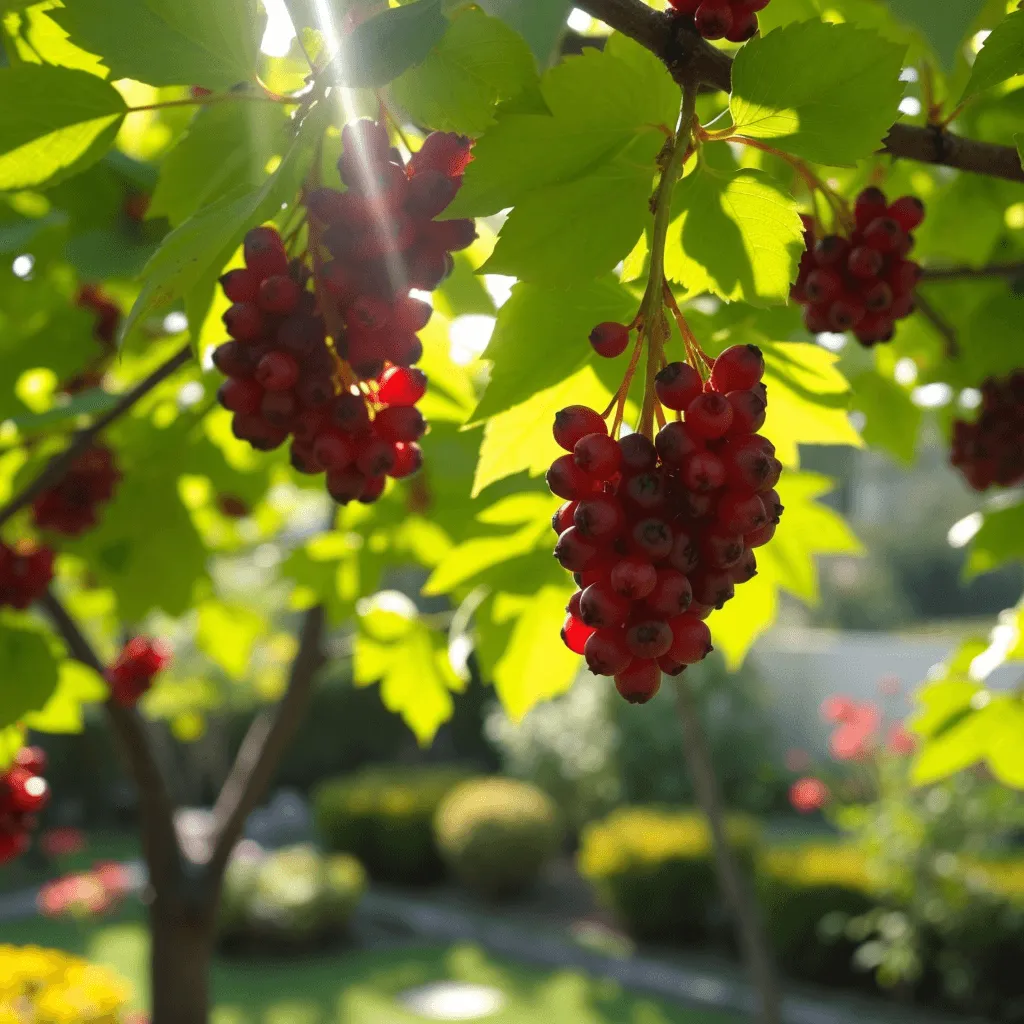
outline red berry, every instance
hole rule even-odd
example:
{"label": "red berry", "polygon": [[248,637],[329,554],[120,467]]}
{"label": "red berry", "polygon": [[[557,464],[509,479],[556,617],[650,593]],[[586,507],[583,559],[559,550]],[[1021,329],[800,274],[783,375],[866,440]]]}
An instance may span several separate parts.
{"label": "red berry", "polygon": [[254,342],[261,336],[264,328],[264,321],[259,309],[256,305],[248,303],[235,303],[226,310],[222,318],[228,333],[231,337],[243,342]]}
{"label": "red berry", "polygon": [[391,406],[413,406],[426,394],[427,382],[426,375],[418,368],[392,367],[384,371],[378,380],[378,400],[383,404]]}
{"label": "red berry", "polygon": [[265,390],[254,380],[250,379],[233,378],[223,382],[218,389],[217,397],[222,406],[232,412],[248,415],[258,414]]}
{"label": "red berry", "polygon": [[656,452],[667,466],[680,467],[687,458],[700,449],[701,445],[698,439],[698,435],[689,423],[683,423],[676,421],[670,421],[660,429],[655,439]]}
{"label": "red berry", "polygon": [[584,653],[585,646],[590,637],[594,635],[596,631],[593,627],[587,625],[570,614],[566,618],[561,631],[561,637],[566,646],[574,653],[580,655]]}
{"label": "red berry", "polygon": [[762,546],[770,541],[774,535],[776,528],[776,524],[768,521],[765,525],[746,534],[744,538],[747,547],[754,548]]}
{"label": "red berry", "polygon": [[863,280],[867,280],[878,276],[883,266],[884,258],[878,250],[867,245],[862,245],[852,249],[847,260],[847,266],[850,273],[855,277]]}
{"label": "red berry", "polygon": [[409,443],[418,440],[426,430],[426,421],[422,414],[414,406],[394,406],[380,410],[373,422],[373,429],[377,435],[388,441]]}
{"label": "red berry", "polygon": [[696,572],[692,580],[693,593],[695,602],[715,608],[722,608],[735,595],[735,587],[730,573],[726,571],[716,570]]}
{"label": "red berry", "polygon": [[288,258],[281,237],[273,227],[256,227],[246,233],[243,244],[243,250],[246,266],[260,280],[276,275],[286,274],[288,269]]}
{"label": "red berry", "polygon": [[571,572],[580,572],[586,569],[596,558],[598,554],[598,549],[595,543],[587,538],[574,526],[569,528],[560,535],[554,549],[554,556],[564,568]]}
{"label": "red berry", "polygon": [[815,244],[813,255],[815,264],[820,267],[832,267],[838,265],[845,257],[849,250],[849,244],[848,240],[837,235],[830,235],[822,238]]}
{"label": "red berry", "polygon": [[671,362],[658,372],[655,378],[656,395],[663,406],[676,411],[685,410],[692,400],[703,392],[703,382],[699,374],[694,368],[683,362]]}
{"label": "red berry", "polygon": [[757,575],[757,567],[756,556],[751,548],[745,547],[743,553],[738,561],[730,568],[730,574],[734,583],[739,584],[747,582]]}
{"label": "red berry", "polygon": [[698,547],[691,536],[686,532],[676,529],[674,533],[673,546],[668,559],[670,565],[680,573],[688,575],[697,567],[699,560],[699,552]]}
{"label": "red berry", "polygon": [[884,193],[876,187],[870,187],[863,190],[858,196],[855,202],[855,219],[857,228],[863,230],[875,219],[885,215],[887,211],[887,202]]}
{"label": "red berry", "polygon": [[683,574],[673,569],[658,570],[656,587],[645,599],[645,606],[653,615],[669,619],[686,611],[692,601],[692,589],[688,578]]}
{"label": "red berry", "polygon": [[608,434],[607,426],[600,414],[594,410],[582,405],[573,405],[556,412],[553,431],[555,442],[566,451],[572,452],[578,441],[588,434],[597,433]]}
{"label": "red berry", "polygon": [[552,526],[556,534],[560,534],[574,524],[574,514],[579,502],[571,501],[565,501],[555,512],[552,517]]}
{"label": "red berry", "polygon": [[662,620],[650,619],[632,625],[626,629],[626,643],[634,657],[645,659],[655,659],[667,653],[673,642],[673,634],[667,622]]}
{"label": "red berry", "polygon": [[705,39],[712,40],[723,38],[730,32],[733,22],[733,13],[728,0],[703,0],[695,13],[695,25],[698,31]]}
{"label": "red berry", "polygon": [[723,394],[709,392],[699,396],[690,403],[685,412],[686,425],[690,432],[697,437],[707,439],[719,438],[725,435],[731,425],[733,415],[731,405]]}
{"label": "red berry", "polygon": [[758,29],[758,19],[753,10],[736,3],[733,9],[733,20],[732,25],[725,38],[730,42],[742,43],[753,37]]}
{"label": "red berry", "polygon": [[298,304],[302,291],[298,283],[286,274],[276,274],[264,279],[259,286],[258,305],[263,311],[275,314],[286,314],[294,311]]}
{"label": "red berry", "polygon": [[727,434],[740,436],[756,432],[764,423],[766,419],[766,402],[759,394],[751,390],[730,391],[726,396],[733,410],[733,419]]}
{"label": "red berry", "polygon": [[655,468],[658,457],[658,452],[653,443],[643,435],[638,433],[633,433],[621,438],[618,443],[622,453],[622,464],[623,472],[630,473],[642,473]]}
{"label": "red berry", "polygon": [[599,581],[589,585],[584,589],[580,601],[580,616],[586,624],[599,629],[611,628],[622,625],[629,615],[631,608],[631,601],[615,592],[609,583]]}
{"label": "red berry", "polygon": [[317,435],[313,443],[312,450],[316,462],[326,470],[339,470],[349,465],[354,461],[355,449],[348,436],[336,429],[327,429]]}
{"label": "red berry", "polygon": [[422,451],[419,445],[414,442],[399,442],[394,445],[394,464],[388,475],[396,479],[401,479],[414,474],[422,467],[423,459]]}
{"label": "red berry", "polygon": [[884,254],[893,252],[900,248],[905,238],[905,233],[898,223],[890,217],[884,216],[874,219],[864,230],[864,244]]}
{"label": "red berry", "polygon": [[596,353],[602,357],[613,358],[621,354],[629,344],[630,332],[628,327],[622,324],[614,322],[604,322],[594,327],[589,336],[589,340]]}
{"label": "red berry", "polygon": [[656,695],[661,686],[661,673],[657,662],[643,659],[635,659],[626,669],[614,676],[615,686],[620,695],[630,703],[644,704]]}
{"label": "red berry", "polygon": [[619,487],[619,494],[626,505],[635,510],[646,513],[653,513],[661,510],[666,504],[666,490],[665,477],[659,469],[654,471],[643,472],[627,478]]}
{"label": "red berry", "polygon": [[576,506],[573,515],[573,521],[576,527],[583,536],[599,541],[608,541],[621,533],[626,524],[626,518],[621,505],[611,496],[599,495],[579,502]]}
{"label": "red berry", "polygon": [[366,443],[356,455],[356,468],[368,478],[372,478],[386,475],[394,468],[395,460],[394,444],[379,438],[373,438]]}
{"label": "red berry", "polygon": [[711,641],[711,633],[709,627],[694,614],[689,613],[673,618],[669,623],[672,635],[672,643],[667,653],[674,661],[686,664],[694,664],[704,659],[713,649]]}
{"label": "red berry", "polygon": [[573,458],[577,466],[590,476],[598,480],[610,480],[619,469],[622,457],[618,443],[603,432],[588,434],[579,440],[573,448]]}
{"label": "red berry", "polygon": [[[882,312],[890,308],[893,302],[893,293],[889,284],[884,281],[877,281],[863,293],[863,300],[868,313],[877,313]],[[861,320],[859,327],[864,324]]]}
{"label": "red berry", "polygon": [[256,304],[259,295],[260,281],[256,275],[245,269],[238,268],[227,271],[220,279],[220,283],[225,296],[234,303],[241,303]]}
{"label": "red berry", "polygon": [[726,480],[726,468],[721,458],[709,451],[697,451],[685,461],[681,477],[683,482],[690,490],[701,493],[713,491],[723,486]]}
{"label": "red berry", "polygon": [[763,502],[757,494],[748,495],[737,491],[729,491],[722,495],[716,510],[716,520],[724,531],[731,534],[746,534],[761,527],[768,522],[768,516]]}
{"label": "red berry", "polygon": [[613,676],[626,670],[633,660],[633,656],[626,642],[625,631],[621,628],[597,629],[586,641],[583,653],[589,669],[595,674]]}
{"label": "red berry", "polygon": [[843,286],[842,278],[834,270],[824,269],[818,269],[811,272],[807,277],[804,289],[809,302],[816,304],[830,303],[841,294]]}
{"label": "red berry", "polygon": [[557,496],[566,499],[577,500],[591,496],[598,490],[599,484],[576,464],[572,455],[567,454],[556,459],[548,470],[546,478],[549,489]]}
{"label": "red berry", "polygon": [[615,564],[610,573],[610,585],[614,592],[630,600],[639,600],[648,596],[656,588],[658,577],[657,571],[651,562],[641,557],[631,556],[622,559]]}
{"label": "red berry", "polygon": [[842,297],[831,304],[828,310],[828,325],[833,331],[842,332],[854,328],[864,317],[866,310],[862,301],[846,297]]}
{"label": "red berry", "polygon": [[722,352],[713,364],[710,381],[713,389],[720,393],[750,389],[762,379],[765,371],[765,361],[760,349],[755,344],[731,346]]}
{"label": "red berry", "polygon": [[285,352],[273,351],[268,353],[259,361],[255,373],[255,377],[258,383],[268,391],[275,392],[289,391],[296,383],[299,377],[299,365],[295,358]]}
{"label": "red berry", "polygon": [[889,217],[896,221],[905,232],[912,231],[923,222],[925,214],[925,207],[923,202],[915,196],[908,195],[895,200],[889,207],[887,212]]}
{"label": "red berry", "polygon": [[359,498],[365,489],[366,481],[365,475],[352,465],[343,469],[335,471],[328,471],[326,479],[327,490],[332,499],[339,504],[344,505]]}
{"label": "red berry", "polygon": [[634,524],[629,538],[632,546],[636,552],[653,560],[667,558],[672,549],[673,541],[672,531],[667,523],[660,519],[651,517],[640,520]]}
{"label": "red berry", "polygon": [[34,775],[42,775],[46,770],[48,763],[46,752],[40,746],[27,746],[21,748],[15,756],[14,764]]}
{"label": "red berry", "polygon": [[371,504],[378,500],[385,488],[387,481],[387,475],[383,474],[376,476],[366,478],[362,491],[357,499],[360,503],[367,504]]}
{"label": "red berry", "polygon": [[743,555],[744,547],[744,537],[740,534],[731,534],[723,531],[706,534],[703,540],[703,550],[705,563],[715,569],[727,569],[735,565]]}
{"label": "red berry", "polygon": [[391,316],[391,323],[397,329],[405,331],[417,332],[425,328],[432,316],[433,308],[429,303],[411,296],[404,296],[396,301]]}

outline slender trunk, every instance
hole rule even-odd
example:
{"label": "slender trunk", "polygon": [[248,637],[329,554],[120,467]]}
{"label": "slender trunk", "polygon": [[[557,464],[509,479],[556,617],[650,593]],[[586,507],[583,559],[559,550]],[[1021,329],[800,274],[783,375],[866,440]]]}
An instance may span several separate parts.
{"label": "slender trunk", "polygon": [[759,1020],[764,1024],[782,1024],[782,999],[773,963],[767,944],[757,902],[737,861],[728,837],[723,803],[709,748],[689,685],[681,676],[676,685],[676,701],[684,739],[684,751],[698,800],[711,828],[717,871],[724,895],[731,911],[738,934],[738,938],[760,1005]]}
{"label": "slender trunk", "polygon": [[214,943],[214,912],[195,912],[159,896],[150,907],[150,922],[152,941],[151,959],[152,1011],[152,1024],[208,1024],[209,1002],[209,976]]}

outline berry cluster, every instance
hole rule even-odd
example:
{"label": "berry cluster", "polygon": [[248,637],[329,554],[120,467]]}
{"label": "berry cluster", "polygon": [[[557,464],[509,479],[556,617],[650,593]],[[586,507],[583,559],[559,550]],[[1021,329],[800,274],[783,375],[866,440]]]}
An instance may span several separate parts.
{"label": "berry cluster", "polygon": [[313,271],[300,260],[289,261],[283,241],[272,227],[255,228],[245,236],[245,268],[228,272],[220,283],[233,304],[223,317],[232,340],[215,349],[214,362],[229,378],[218,391],[221,403],[234,414],[233,433],[262,451],[277,448],[291,435],[291,464],[302,473],[326,472],[327,490],[338,503],[376,501],[389,478],[407,477],[421,467],[422,456],[417,443],[427,424],[415,406],[426,391],[426,376],[413,366],[423,354],[417,332],[426,326],[432,312],[430,304],[410,295],[410,289],[433,290],[453,268],[451,252],[468,246],[476,236],[472,220],[434,221],[455,195],[470,157],[470,140],[453,134],[433,133],[406,166],[381,125],[365,120],[345,126],[339,170],[347,192],[318,188],[305,195]]}
{"label": "berry cluster", "polygon": [[854,209],[854,228],[849,237],[836,234],[816,238],[814,223],[810,217],[804,217],[806,250],[801,260],[798,277],[791,290],[791,298],[804,306],[804,324],[812,333],[852,331],[865,347],[893,339],[895,321],[906,318],[914,309],[914,290],[920,275],[920,266],[907,258],[913,246],[913,231],[925,218],[924,204],[914,196],[904,196],[889,204],[880,188],[868,187],[857,196]]}
{"label": "berry cluster", "polygon": [[54,552],[48,547],[36,545],[27,540],[22,540],[12,547],[0,542],[0,607],[9,606],[19,610],[25,610],[46,591],[53,577]]}
{"label": "berry cluster", "polygon": [[1024,368],[1003,379],[988,378],[981,386],[982,401],[980,413],[974,422],[954,421],[951,454],[951,464],[958,467],[973,490],[984,491],[994,484],[1003,487],[1013,487],[1024,483]]}
{"label": "berry cluster", "polygon": [[29,843],[28,836],[35,825],[35,817],[45,806],[49,798],[49,787],[42,775],[46,768],[46,754],[38,747],[25,747],[18,752],[11,767],[0,773],[0,864],[18,857],[27,850]]}
{"label": "berry cluster", "polygon": [[59,482],[39,495],[33,503],[33,522],[38,527],[74,537],[97,524],[97,507],[112,498],[115,488],[121,477],[112,451],[104,445],[95,442],[77,457]]}
{"label": "berry cluster", "polygon": [[546,477],[552,493],[566,500],[551,519],[558,538],[554,555],[581,587],[569,603],[561,637],[570,649],[583,655],[593,673],[614,676],[618,692],[630,702],[646,702],[659,690],[661,673],[676,674],[711,651],[711,633],[703,619],[734,596],[734,587],[756,575],[755,548],[771,540],[783,509],[775,486],[782,471],[771,442],[756,433],[766,418],[767,390],[761,381],[765,361],[755,345],[728,348],[713,364],[707,384],[688,363],[670,362],[656,377],[656,394],[660,404],[685,416],[667,423],[653,441],[636,432],[615,441],[598,412],[583,406],[570,406],[556,414],[553,437],[567,453],[553,463]]}
{"label": "berry cluster", "polygon": [[75,302],[78,307],[91,311],[96,315],[92,333],[101,350],[97,356],[89,361],[85,367],[61,385],[61,389],[65,394],[74,395],[100,385],[106,368],[116,351],[115,340],[122,316],[120,307],[96,285],[88,284],[79,289]]}
{"label": "berry cluster", "polygon": [[130,640],[124,647],[116,660],[107,670],[105,675],[110,689],[112,701],[124,707],[132,707],[148,691],[156,674],[168,664],[171,654],[166,645],[160,641],[146,636],[139,636]]}
{"label": "berry cluster", "polygon": [[758,30],[757,12],[767,7],[770,0],[668,0],[672,7],[682,14],[692,16],[697,30],[704,39],[714,40],[724,38],[731,42],[742,43],[754,36]]}

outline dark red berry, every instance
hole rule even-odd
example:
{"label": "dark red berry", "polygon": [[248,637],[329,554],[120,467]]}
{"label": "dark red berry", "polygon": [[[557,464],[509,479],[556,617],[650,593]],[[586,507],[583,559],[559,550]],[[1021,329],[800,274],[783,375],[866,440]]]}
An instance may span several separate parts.
{"label": "dark red berry", "polygon": [[257,365],[255,376],[260,385],[269,391],[276,392],[288,391],[295,385],[299,377],[299,365],[295,358],[285,352],[273,351],[266,354]]}
{"label": "dark red berry", "polygon": [[626,642],[625,631],[621,628],[598,629],[586,640],[583,653],[589,669],[595,674],[613,676],[626,670],[633,660],[633,656]]}
{"label": "dark red berry", "polygon": [[607,426],[600,414],[594,410],[582,405],[573,405],[556,412],[553,431],[555,442],[566,451],[572,452],[578,441],[588,434],[599,433],[608,434]]}
{"label": "dark red berry", "polygon": [[611,358],[616,357],[624,352],[629,343],[630,333],[628,326],[615,322],[604,322],[594,327],[589,336],[589,340],[596,353],[602,357]]}
{"label": "dark red berry", "polygon": [[643,659],[635,659],[626,669],[614,676],[615,688],[621,696],[630,703],[639,704],[646,703],[655,696],[660,688],[661,680],[661,673],[657,662]]}
{"label": "dark red berry", "polygon": [[724,436],[731,425],[733,416],[732,407],[724,395],[712,391],[699,396],[690,403],[685,412],[686,426],[691,434],[704,439],[716,439]]}
{"label": "dark red berry", "polygon": [[589,585],[584,589],[580,603],[580,612],[582,620],[589,625],[599,629],[611,628],[622,625],[626,621],[631,609],[631,601],[615,592],[608,583],[599,581]]}
{"label": "dark red berry", "polygon": [[619,469],[622,457],[618,443],[605,433],[590,433],[579,440],[573,448],[573,458],[577,466],[590,476],[598,480],[610,480]]}
{"label": "dark red berry", "polygon": [[677,361],[670,363],[658,372],[655,378],[656,395],[663,406],[676,411],[683,411],[703,390],[703,382],[698,372],[686,363]]}
{"label": "dark red berry", "polygon": [[586,498],[597,492],[599,484],[576,464],[572,455],[564,455],[554,461],[548,471],[546,478],[549,489],[557,496],[566,499],[576,500]]}
{"label": "dark red berry", "polygon": [[752,344],[731,346],[722,352],[714,362],[710,377],[711,386],[714,390],[723,394],[732,391],[750,389],[760,381],[765,371],[765,361],[760,348]]}
{"label": "dark red berry", "polygon": [[639,600],[647,597],[656,588],[658,573],[651,561],[641,557],[626,557],[617,562],[611,570],[610,577],[610,585],[614,592],[630,600]]}

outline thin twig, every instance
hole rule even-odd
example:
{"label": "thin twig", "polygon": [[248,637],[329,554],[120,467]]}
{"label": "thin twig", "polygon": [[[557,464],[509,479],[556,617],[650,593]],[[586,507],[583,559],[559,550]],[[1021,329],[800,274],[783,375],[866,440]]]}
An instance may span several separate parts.
{"label": "thin twig", "polygon": [[[689,75],[695,76],[700,83],[728,92],[731,84],[731,58],[724,52],[704,41],[696,32],[690,19],[656,11],[639,0],[578,0],[576,6],[644,46],[662,60],[676,81],[681,82]],[[892,156],[951,167],[961,170],[1024,183],[1024,171],[1017,148],[962,138],[937,126],[921,127],[898,123],[889,130],[881,151]]]}
{"label": "thin twig", "polygon": [[[107,715],[125,753],[131,773],[138,789],[144,851],[153,884],[159,888],[175,881],[180,871],[181,853],[174,822],[174,806],[141,718],[135,709],[120,706],[111,699],[106,702]],[[52,622],[63,639],[72,658],[102,674],[106,668],[70,613],[52,591],[47,591],[38,603]]]}
{"label": "thin twig", "polygon": [[1024,261],[1001,263],[978,267],[960,266],[940,268],[924,268],[921,273],[920,280],[929,281],[960,281],[994,277],[1005,277],[1010,279],[1024,278]]}
{"label": "thin twig", "polygon": [[298,649],[292,664],[286,692],[276,707],[259,715],[251,724],[214,808],[213,846],[208,865],[209,874],[215,879],[220,877],[249,815],[263,797],[283,754],[291,740],[307,708],[315,674],[323,662],[323,643],[325,627],[324,608],[318,604],[305,613],[300,630]]}
{"label": "thin twig", "polygon": [[186,345],[122,397],[113,407],[76,435],[70,445],[51,459],[34,480],[0,509],[0,526],[17,512],[31,503],[40,493],[56,483],[61,479],[78,456],[89,447],[96,437],[109,425],[127,412],[143,397],[188,361],[191,356],[191,345]]}
{"label": "thin twig", "polygon": [[684,753],[698,800],[710,826],[718,875],[726,901],[733,915],[740,945],[761,1003],[759,1018],[762,1024],[782,1024],[782,999],[774,966],[768,948],[758,905],[737,861],[728,836],[724,807],[710,752],[694,699],[684,674],[676,679],[676,706],[683,734]]}
{"label": "thin twig", "polygon": [[928,320],[944,340],[944,347],[947,358],[952,359],[958,358],[960,354],[957,331],[929,301],[924,298],[918,290],[915,294],[915,309]]}

